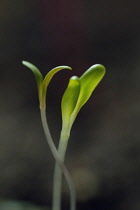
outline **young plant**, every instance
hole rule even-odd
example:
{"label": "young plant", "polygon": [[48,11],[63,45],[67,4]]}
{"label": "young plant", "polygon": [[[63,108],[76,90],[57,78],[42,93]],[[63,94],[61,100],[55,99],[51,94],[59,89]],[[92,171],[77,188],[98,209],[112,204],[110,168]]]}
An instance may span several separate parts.
{"label": "young plant", "polygon": [[63,69],[67,69],[71,70],[71,68],[67,66],[60,66],[55,68],[48,72],[44,79],[38,68],[32,64],[26,61],[22,61],[23,65],[27,66],[34,74],[36,79],[38,90],[38,94],[40,106],[40,112],[41,116],[42,124],[47,141],[51,151],[56,161],[55,166],[54,174],[53,191],[53,203],[52,210],[61,210],[61,199],[62,177],[62,173],[63,173],[68,184],[70,192],[70,210],[76,210],[76,197],[75,188],[69,172],[64,164],[64,161],[68,142],[72,126],[79,112],[82,107],[87,101],[96,87],[103,77],[105,73],[105,67],[99,64],[91,66],[80,78],[76,76],[71,77],[67,88],[63,95],[61,104],[62,118],[62,129],[61,131],[59,145],[57,150],[55,146],[49,130],[47,121],[46,112],[46,99],[47,89],[50,82],[53,76],[59,71]]}
{"label": "young plant", "polygon": [[[61,155],[61,158],[64,162],[68,141],[69,139],[72,126],[79,112],[82,107],[87,101],[96,87],[103,77],[105,73],[105,69],[103,65],[97,64],[92,66],[80,77],[74,76],[70,78],[68,86],[62,98],[61,106],[62,118],[62,127],[59,144],[58,149],[59,154]],[[53,201],[55,208],[54,206],[53,210],[61,210],[56,206],[60,206],[61,195],[61,191],[62,173],[56,162],[55,167],[54,178],[54,182],[53,193],[54,193],[53,197],[54,203]]]}

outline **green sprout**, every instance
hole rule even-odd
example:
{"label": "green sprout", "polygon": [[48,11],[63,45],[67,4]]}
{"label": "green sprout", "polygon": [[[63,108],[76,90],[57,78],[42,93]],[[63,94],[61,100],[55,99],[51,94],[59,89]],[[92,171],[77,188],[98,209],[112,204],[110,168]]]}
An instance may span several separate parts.
{"label": "green sprout", "polygon": [[66,134],[70,134],[70,131],[73,124],[79,112],[82,107],[87,101],[91,95],[93,91],[96,87],[103,77],[105,73],[105,69],[103,65],[98,64],[92,66],[79,78],[75,76],[71,77],[67,88],[63,96],[62,101],[61,107],[62,111],[62,122],[63,120],[62,132],[65,136],[65,132]]}
{"label": "green sprout", "polygon": [[42,108],[46,108],[46,95],[48,86],[53,76],[59,71],[64,69],[68,69],[71,70],[72,68],[68,66],[59,66],[55,68],[54,68],[50,71],[48,73],[45,77],[44,80],[42,75],[41,73],[37,67],[31,63],[30,63],[26,61],[22,61],[22,64],[29,68],[34,74],[34,75],[36,79],[38,90],[38,95],[41,109]]}
{"label": "green sprout", "polygon": [[[67,146],[70,135],[70,132],[73,124],[79,112],[82,107],[87,101],[96,87],[103,77],[105,73],[105,69],[103,65],[97,64],[92,66],[80,77],[74,76],[70,78],[68,86],[62,98],[61,106],[62,118],[62,128],[59,142],[58,151],[63,161],[64,162],[66,150],[67,150]],[[54,181],[54,186],[53,191],[54,195],[53,199],[55,204],[55,208],[52,210],[60,210],[56,208],[58,207],[56,206],[60,206],[61,195],[61,191],[62,173],[56,162],[55,166]]]}
{"label": "green sprout", "polygon": [[80,77],[74,76],[70,78],[68,86],[63,95],[61,103],[62,121],[62,127],[58,149],[57,150],[55,146],[49,130],[47,121],[46,112],[46,99],[47,89],[50,82],[53,76],[59,71],[63,69],[67,69],[71,70],[71,67],[67,66],[60,66],[55,68],[48,72],[44,79],[38,68],[32,64],[26,61],[21,62],[34,73],[36,79],[38,90],[38,94],[40,106],[40,109],[42,124],[47,141],[51,151],[56,161],[55,166],[54,174],[53,189],[53,197],[52,210],[61,210],[61,201],[62,179],[62,173],[63,173],[68,185],[70,192],[70,210],[76,210],[76,197],[75,188],[71,177],[69,172],[64,163],[65,157],[66,152],[72,126],[79,112],[82,107],[88,100],[94,90],[98,84],[102,79],[105,73],[105,69],[103,65],[97,64],[92,66]]}

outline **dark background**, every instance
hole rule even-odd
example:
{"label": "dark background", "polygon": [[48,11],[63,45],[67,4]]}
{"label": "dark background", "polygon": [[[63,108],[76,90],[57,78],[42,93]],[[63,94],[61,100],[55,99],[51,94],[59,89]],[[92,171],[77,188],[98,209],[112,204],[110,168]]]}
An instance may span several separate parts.
{"label": "dark background", "polygon": [[[0,200],[21,200],[42,206],[51,205],[52,185],[52,180],[54,161],[45,139],[41,125],[38,104],[36,83],[33,74],[21,64],[22,60],[27,60],[35,64],[44,75],[51,69],[59,65],[70,65],[74,71],[64,71],[57,74],[50,84],[48,92],[47,110],[49,125],[53,136],[57,145],[61,128],[60,104],[62,95],[67,85],[69,78],[73,75],[79,76],[93,64],[100,63],[106,67],[107,71],[105,77],[88,102],[81,110],[73,127],[66,158],[66,163],[73,177],[77,191],[77,209],[112,210],[140,210],[140,123],[139,119],[140,109],[140,24],[140,1],[117,0],[113,1],[109,0],[104,1],[98,0],[61,0],[57,1],[51,0],[0,0]],[[66,184],[64,184],[63,201],[64,205],[68,205],[69,196]]]}

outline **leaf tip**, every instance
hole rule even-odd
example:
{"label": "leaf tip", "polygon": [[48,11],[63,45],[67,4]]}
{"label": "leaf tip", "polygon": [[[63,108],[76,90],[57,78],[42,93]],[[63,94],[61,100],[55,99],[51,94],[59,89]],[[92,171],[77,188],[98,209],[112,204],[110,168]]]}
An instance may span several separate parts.
{"label": "leaf tip", "polygon": [[69,66],[62,65],[64,66],[59,66],[59,68],[72,70],[73,69]]}
{"label": "leaf tip", "polygon": [[104,75],[106,71],[106,70],[104,66],[101,64],[95,64],[94,66],[98,71],[99,69],[101,73],[102,72]]}
{"label": "leaf tip", "polygon": [[73,76],[69,79],[75,80],[79,80],[79,77],[77,76]]}
{"label": "leaf tip", "polygon": [[27,61],[22,60],[22,64],[25,65],[26,65],[26,63]]}
{"label": "leaf tip", "polygon": [[34,65],[29,62],[24,60],[22,62],[23,65],[29,68],[32,68],[30,67]]}

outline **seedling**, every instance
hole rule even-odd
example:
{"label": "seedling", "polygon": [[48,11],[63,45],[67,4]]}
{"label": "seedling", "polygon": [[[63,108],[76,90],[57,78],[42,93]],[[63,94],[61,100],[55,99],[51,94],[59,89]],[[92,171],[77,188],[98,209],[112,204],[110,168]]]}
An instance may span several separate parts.
{"label": "seedling", "polygon": [[41,73],[37,67],[26,61],[21,62],[27,67],[34,73],[36,80],[37,84],[39,101],[40,107],[40,111],[42,124],[46,138],[48,144],[56,162],[55,165],[54,175],[53,188],[53,195],[52,210],[61,210],[61,200],[62,178],[62,173],[63,173],[68,185],[70,193],[70,210],[76,210],[76,194],[74,185],[70,174],[64,163],[65,157],[66,152],[72,126],[79,112],[82,107],[87,101],[98,84],[102,79],[105,73],[105,69],[103,65],[98,64],[91,66],[80,78],[76,76],[71,77],[69,81],[68,87],[66,89],[62,98],[61,104],[62,120],[62,129],[60,135],[60,139],[58,148],[57,150],[55,146],[49,130],[46,114],[46,99],[47,89],[50,82],[54,75],[60,70],[65,69],[71,70],[71,67],[67,66],[59,66],[55,68],[48,72],[44,79]]}

